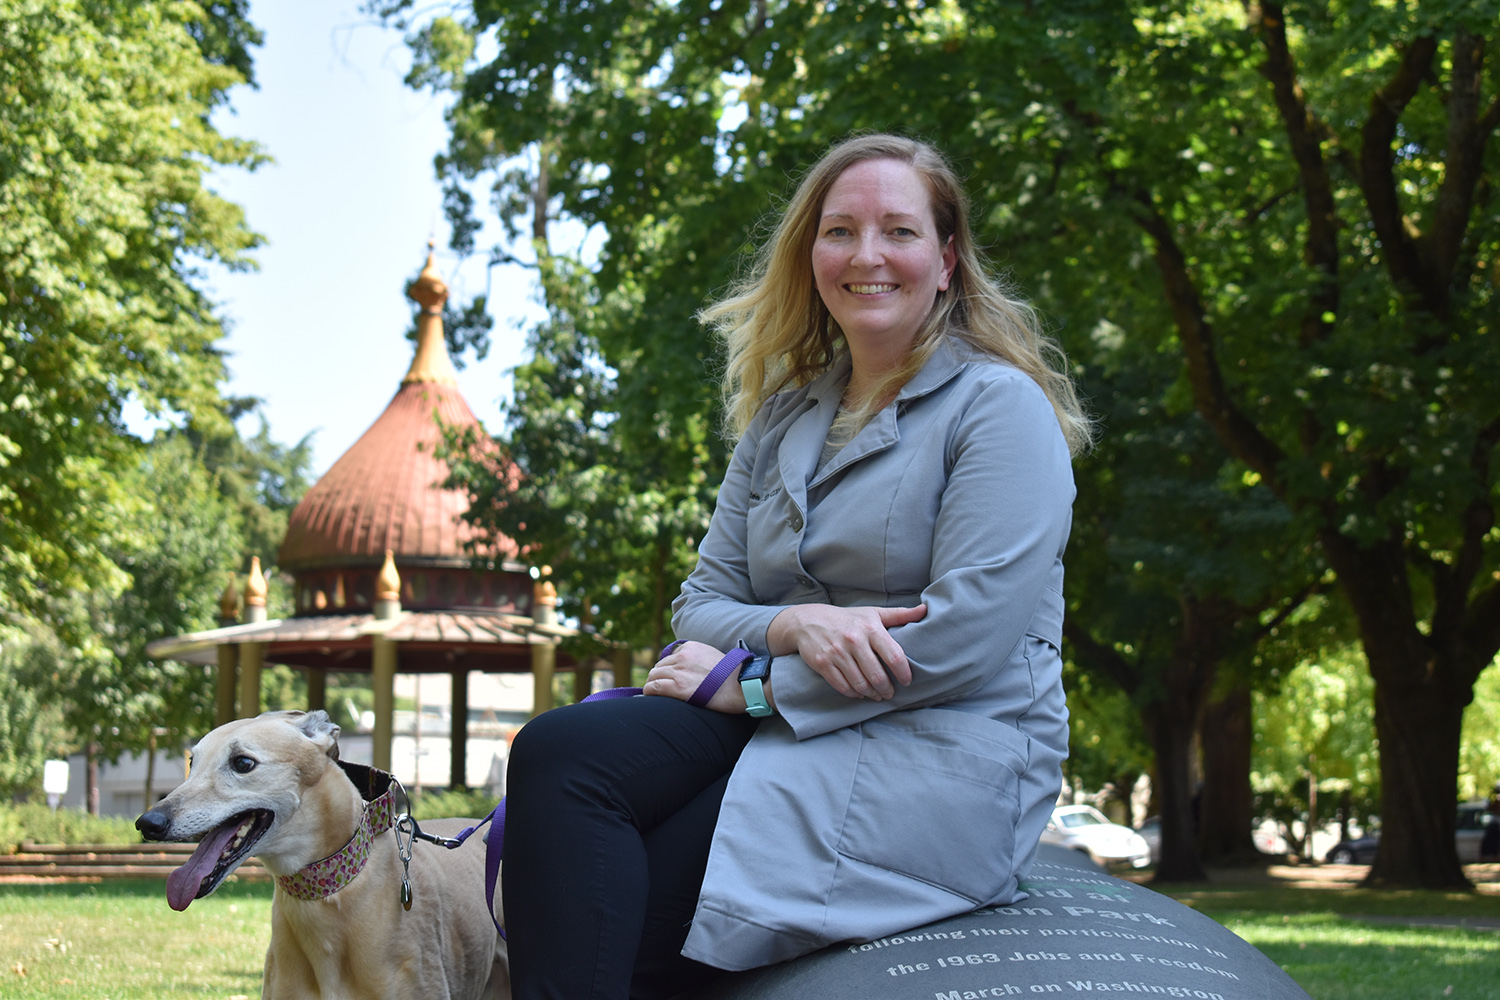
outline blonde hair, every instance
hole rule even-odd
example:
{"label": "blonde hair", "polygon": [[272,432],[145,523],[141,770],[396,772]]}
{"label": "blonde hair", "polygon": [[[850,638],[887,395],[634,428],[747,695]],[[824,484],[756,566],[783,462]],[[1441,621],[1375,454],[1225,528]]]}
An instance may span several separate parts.
{"label": "blonde hair", "polygon": [[810,263],[823,203],[832,185],[849,167],[868,160],[887,159],[907,164],[920,175],[930,194],[939,245],[951,238],[957,262],[947,290],[940,291],[905,363],[851,406],[857,419],[865,419],[922,368],[945,338],[953,337],[1026,373],[1047,393],[1072,454],[1086,449],[1093,439],[1092,422],[1082,408],[1059,346],[1042,333],[1034,308],[1012,295],[1002,279],[990,273],[973,239],[968,220],[969,203],[961,182],[942,154],[926,143],[890,134],[856,135],[835,145],[805,173],[766,243],[761,247],[747,276],[735,284],[725,298],[701,311],[699,317],[725,340],[728,355],[722,383],[725,430],[732,439],[742,434],[764,401],[776,392],[805,385],[827,370],[846,349],[842,333],[817,292]]}

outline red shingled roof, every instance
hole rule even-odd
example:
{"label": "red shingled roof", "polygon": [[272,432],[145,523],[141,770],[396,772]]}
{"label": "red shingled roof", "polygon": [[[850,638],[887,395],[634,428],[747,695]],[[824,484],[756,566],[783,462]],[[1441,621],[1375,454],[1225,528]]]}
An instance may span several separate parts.
{"label": "red shingled roof", "polygon": [[[437,419],[452,427],[478,426],[477,420],[456,385],[433,382],[404,383],[378,419],[306,494],[293,512],[278,558],[281,568],[290,570],[336,565],[379,564],[389,548],[399,563],[419,561],[450,562],[470,557],[463,544],[473,536],[473,530],[458,518],[469,506],[465,494],[437,487],[447,475],[447,465],[433,456],[441,436]],[[514,556],[513,544],[499,555]]]}

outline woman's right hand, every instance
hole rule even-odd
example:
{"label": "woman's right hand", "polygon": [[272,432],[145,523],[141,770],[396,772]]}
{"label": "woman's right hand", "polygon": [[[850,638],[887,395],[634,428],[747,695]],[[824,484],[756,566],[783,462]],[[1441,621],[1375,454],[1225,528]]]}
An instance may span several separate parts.
{"label": "woman's right hand", "polygon": [[925,603],[912,608],[842,607],[824,604],[802,604],[786,607],[774,618],[766,634],[772,656],[795,652],[836,690],[847,697],[887,700],[895,695],[894,681],[906,686],[911,683],[911,668],[899,643],[890,634],[889,629],[921,620],[927,612]]}

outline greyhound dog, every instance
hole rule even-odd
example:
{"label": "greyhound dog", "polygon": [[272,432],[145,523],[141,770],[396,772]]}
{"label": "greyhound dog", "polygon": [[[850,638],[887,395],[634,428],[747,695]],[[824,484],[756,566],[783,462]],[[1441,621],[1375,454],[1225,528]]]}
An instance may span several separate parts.
{"label": "greyhound dog", "polygon": [[[210,732],[192,749],[190,777],[135,822],[148,841],[200,841],[190,860],[168,877],[167,900],[176,911],[213,892],[248,856],[257,856],[277,881],[272,908],[272,933],[265,964],[263,995],[266,1000],[355,998],[509,1000],[508,956],[485,899],[484,847],[477,836],[452,851],[426,844],[415,851],[393,826],[398,808],[392,793],[399,788],[389,774],[338,761],[338,728],[324,712],[279,711],[229,723]],[[467,823],[462,820],[435,820],[424,825],[433,833],[452,835]]]}

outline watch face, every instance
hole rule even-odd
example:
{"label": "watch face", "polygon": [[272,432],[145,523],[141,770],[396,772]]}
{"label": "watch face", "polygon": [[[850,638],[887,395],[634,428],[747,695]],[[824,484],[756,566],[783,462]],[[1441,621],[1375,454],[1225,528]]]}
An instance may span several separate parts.
{"label": "watch face", "polygon": [[741,669],[739,678],[742,682],[748,680],[763,680],[768,677],[771,661],[769,657],[761,657],[757,656],[746,663]]}

